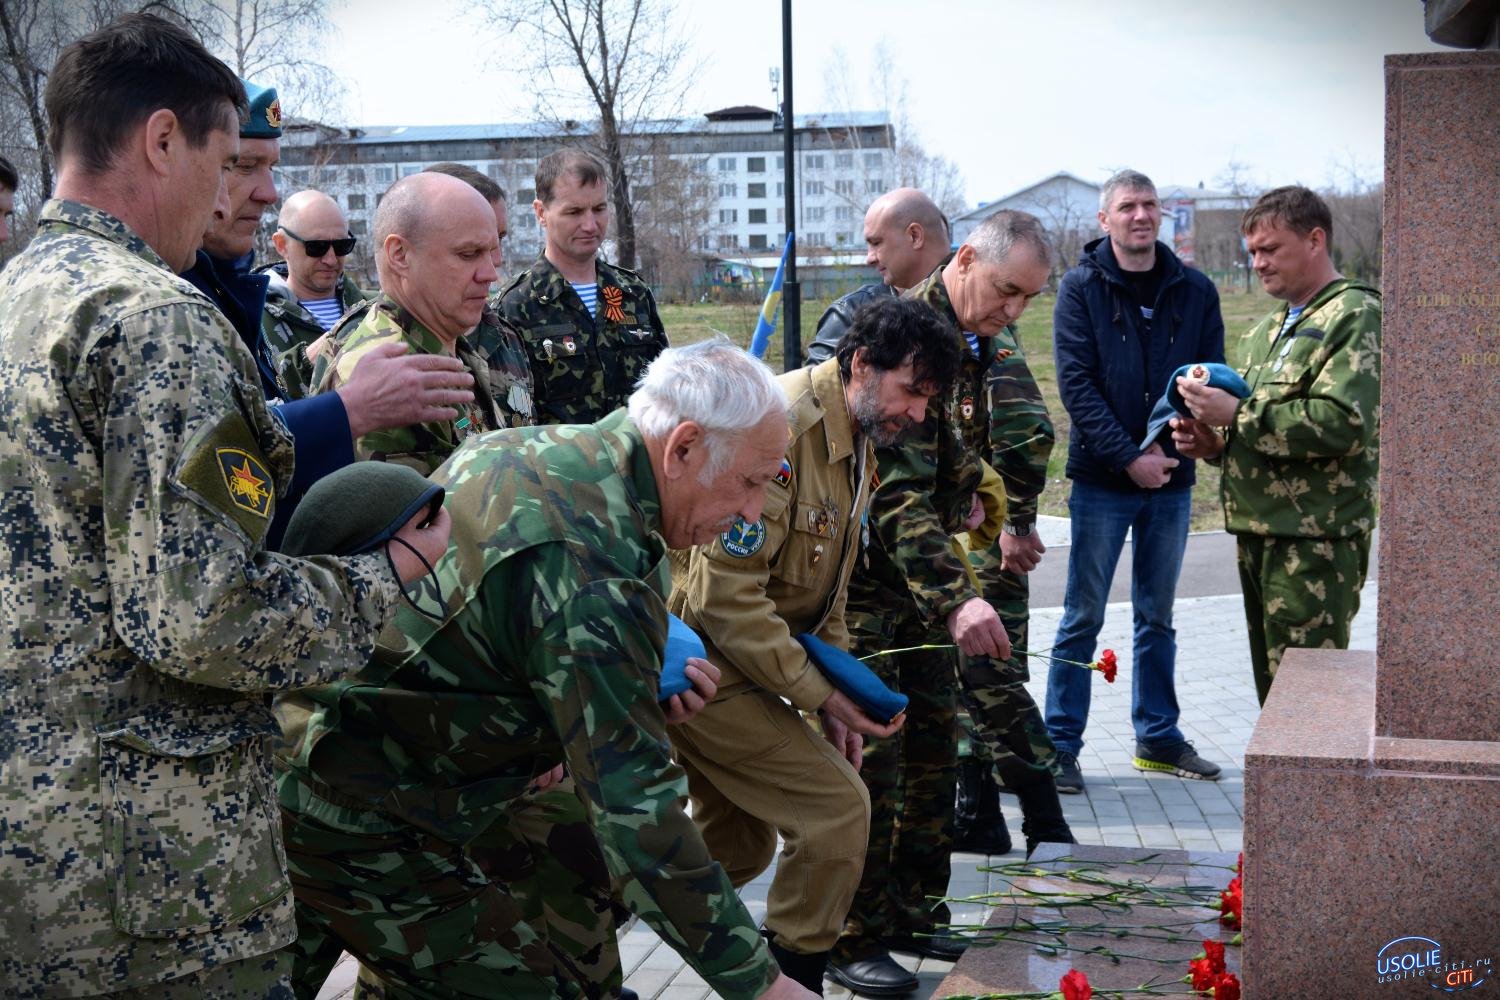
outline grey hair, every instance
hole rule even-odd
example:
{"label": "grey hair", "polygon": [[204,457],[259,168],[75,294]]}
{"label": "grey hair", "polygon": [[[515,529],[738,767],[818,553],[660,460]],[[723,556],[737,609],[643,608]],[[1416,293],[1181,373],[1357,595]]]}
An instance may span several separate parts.
{"label": "grey hair", "polygon": [[768,367],[721,335],[687,346],[666,349],[649,365],[628,401],[629,416],[646,438],[664,439],[681,423],[692,421],[705,429],[709,459],[700,479],[706,486],[727,467],[731,454],[728,442],[756,426],[773,412],[784,412],[788,406],[787,397]]}
{"label": "grey hair", "polygon": [[1050,268],[1052,263],[1052,250],[1045,228],[1036,216],[1017,210],[999,210],[983,220],[964,242],[972,248],[979,259],[988,263],[997,264],[1003,262],[1017,242],[1031,247],[1039,263]]}
{"label": "grey hair", "polygon": [[1130,169],[1124,169],[1117,172],[1104,182],[1100,192],[1099,210],[1107,213],[1114,194],[1120,190],[1150,190],[1154,196],[1157,191],[1153,181],[1143,173]]}

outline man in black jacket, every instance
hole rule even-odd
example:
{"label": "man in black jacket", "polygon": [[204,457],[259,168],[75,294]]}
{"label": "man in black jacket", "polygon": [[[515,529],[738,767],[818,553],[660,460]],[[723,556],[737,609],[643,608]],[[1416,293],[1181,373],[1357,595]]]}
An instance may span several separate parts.
{"label": "man in black jacket", "polygon": [[[1209,278],[1185,266],[1157,236],[1162,216],[1154,183],[1143,174],[1127,169],[1110,178],[1102,189],[1098,218],[1106,237],[1091,242],[1060,284],[1054,320],[1054,344],[1059,392],[1073,422],[1066,471],[1073,484],[1069,502],[1072,528],[1065,606],[1052,653],[1061,660],[1092,661],[1109,589],[1128,532],[1132,533],[1132,602],[1134,614],[1132,717],[1136,739],[1134,767],[1215,781],[1221,769],[1198,755],[1179,729],[1174,680],[1176,646],[1171,610],[1187,537],[1194,463],[1179,457],[1168,433],[1144,442],[1149,415],[1177,367],[1189,363],[1222,362],[1224,330],[1217,292]],[[1084,784],[1077,759],[1088,714],[1093,672],[1055,661],[1049,671],[1045,722],[1057,749],[1058,791],[1081,793]]]}

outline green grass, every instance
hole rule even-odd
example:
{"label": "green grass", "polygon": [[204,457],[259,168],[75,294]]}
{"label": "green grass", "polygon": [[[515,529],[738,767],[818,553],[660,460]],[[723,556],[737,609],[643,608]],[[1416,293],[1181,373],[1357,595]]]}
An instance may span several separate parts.
{"label": "green grass", "polygon": [[[1058,397],[1052,349],[1052,324],[1055,296],[1049,292],[1034,300],[1018,324],[1021,342],[1031,369],[1038,382],[1058,433],[1048,470],[1049,485],[1040,499],[1040,513],[1066,517],[1068,486],[1064,473],[1070,429],[1070,420]],[[759,313],[757,303],[664,305],[660,314],[673,343],[691,343],[721,331],[735,343],[748,348]],[[1252,324],[1272,309],[1277,302],[1258,289],[1250,293],[1220,292],[1227,337],[1230,343]],[[1219,496],[1219,470],[1200,462],[1193,500],[1191,530],[1211,530],[1223,527]],[[801,341],[804,345],[811,339],[827,301],[803,301]],[[777,372],[782,369],[783,343],[780,324],[766,352],[766,360]]]}

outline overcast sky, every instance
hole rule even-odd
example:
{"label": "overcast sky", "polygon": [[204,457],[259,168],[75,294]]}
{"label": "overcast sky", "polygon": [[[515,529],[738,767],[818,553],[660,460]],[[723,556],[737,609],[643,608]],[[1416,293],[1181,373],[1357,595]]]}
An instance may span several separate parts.
{"label": "overcast sky", "polygon": [[[1353,164],[1368,179],[1379,179],[1383,166],[1383,54],[1441,50],[1425,38],[1420,0],[933,0],[922,2],[797,0],[794,4],[795,111],[844,110],[825,84],[837,50],[842,50],[856,110],[879,110],[880,94],[872,82],[876,51],[884,44],[906,84],[905,116],[929,151],[951,158],[963,173],[970,202],[993,200],[1062,169],[1096,181],[1123,165],[1145,171],[1161,185],[1206,183],[1211,188],[1232,159],[1244,165],[1254,183],[1329,183],[1341,165]],[[351,122],[370,125],[507,122],[529,120],[532,104],[525,77],[502,68],[518,54],[472,19],[465,0],[348,0],[332,15],[339,32],[325,45],[329,63],[348,85]],[[771,105],[768,69],[781,63],[780,0],[679,0],[683,31],[706,67],[692,84],[688,115],[737,104]]]}

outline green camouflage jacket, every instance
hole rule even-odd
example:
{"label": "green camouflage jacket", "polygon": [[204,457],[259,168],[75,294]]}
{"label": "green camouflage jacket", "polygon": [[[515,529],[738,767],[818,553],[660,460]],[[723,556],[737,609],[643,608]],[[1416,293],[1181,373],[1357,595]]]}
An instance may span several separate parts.
{"label": "green camouflage jacket", "polygon": [[294,925],[268,750],[275,729],[265,692],[334,680],[365,662],[399,592],[384,556],[297,561],[262,550],[279,484],[292,479],[293,442],[266,407],[254,361],[221,313],[117,218],[78,203],[52,200],[43,207],[36,239],[0,274],[0,457],[0,613],[8,635],[0,670],[0,976],[6,996],[83,996],[141,986],[276,949],[293,939]]}
{"label": "green camouflage jacket", "polygon": [[[324,330],[293,294],[287,282],[285,261],[256,269],[270,277],[260,324],[265,342],[278,359],[278,370],[289,400],[307,396],[312,385],[313,363],[306,359],[305,348],[324,334]],[[335,293],[344,311],[375,296],[361,290],[346,274],[338,278]]]}
{"label": "green camouflage jacket", "polygon": [[529,270],[521,272],[501,294],[499,313],[520,331],[531,362],[539,423],[584,423],[596,421],[625,403],[646,366],[669,345],[650,290],[637,273],[599,260],[596,265],[599,290],[596,321],[558,270],[543,256]]}
{"label": "green camouflage jacket", "polygon": [[[947,396],[931,398],[923,422],[896,445],[876,449],[879,485],[870,510],[871,530],[867,553],[869,574],[856,574],[849,587],[848,610],[892,616],[902,611],[915,613],[922,621],[940,626],[955,607],[978,595],[951,542],[970,510],[973,492],[982,478],[981,460],[989,455],[990,415],[987,374],[1001,351],[1001,338],[980,337],[978,357],[962,342],[962,368]],[[939,269],[904,296],[925,302],[947,321],[952,336],[963,339]]]}
{"label": "green camouflage jacket", "polygon": [[1035,524],[1039,497],[1047,484],[1046,471],[1055,440],[1055,431],[1038,385],[1029,368],[1015,326],[1009,326],[994,338],[999,353],[987,373],[987,404],[990,417],[988,446],[981,452],[1003,480],[1008,502],[1007,523],[1023,526]]}
{"label": "green camouflage jacket", "polygon": [[1277,335],[1288,313],[1285,304],[1242,336],[1235,358],[1252,394],[1238,406],[1221,460],[1226,529],[1233,533],[1285,537],[1346,538],[1367,535],[1374,527],[1374,502],[1378,469],[1381,315],[1380,293],[1361,282],[1339,278],[1317,293],[1289,330]]}
{"label": "green camouflage jacket", "polygon": [[533,378],[524,343],[518,330],[499,315],[499,294],[492,297],[478,327],[467,336],[474,349],[485,361],[490,395],[502,413],[504,426],[513,427],[535,426],[538,421],[535,407]]}
{"label": "green camouflage jacket", "polygon": [[656,699],[667,624],[665,600],[670,578],[655,480],[643,439],[624,412],[593,425],[506,430],[469,439],[432,478],[447,489],[453,541],[417,600],[424,608],[444,608],[442,626],[403,608],[366,674],[352,681],[290,696],[312,708],[282,790],[283,804],[321,798],[337,807],[370,809],[371,822],[389,830],[394,819],[458,846],[487,828],[536,777],[563,760],[574,777],[624,901],[725,998],[752,997],[765,989],[777,971],[750,917],[684,811],[686,777],[671,758],[664,717]]}
{"label": "green camouflage jacket", "polygon": [[[356,458],[389,461],[413,467],[424,475],[430,475],[468,436],[510,425],[515,414],[491,396],[491,368],[465,335],[458,338],[454,346],[455,353],[475,378],[474,400],[457,420],[425,423],[370,432],[355,441]],[[447,352],[442,341],[395,301],[384,295],[364,313],[364,319],[339,346],[327,387],[334,388],[348,380],[358,363],[370,349],[382,343],[405,342],[413,353],[439,354]],[[492,326],[492,333],[498,333],[498,326]]]}

